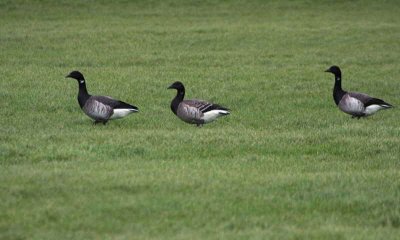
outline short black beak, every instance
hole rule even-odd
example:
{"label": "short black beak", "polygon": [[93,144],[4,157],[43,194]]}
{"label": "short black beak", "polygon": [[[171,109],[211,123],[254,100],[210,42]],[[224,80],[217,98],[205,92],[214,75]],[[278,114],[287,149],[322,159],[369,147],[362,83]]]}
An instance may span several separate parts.
{"label": "short black beak", "polygon": [[331,72],[330,69],[328,69],[323,72]]}
{"label": "short black beak", "polygon": [[167,89],[173,89],[173,86],[171,84],[168,88],[167,86]]}
{"label": "short black beak", "polygon": [[70,78],[71,77],[69,73],[65,78]]}

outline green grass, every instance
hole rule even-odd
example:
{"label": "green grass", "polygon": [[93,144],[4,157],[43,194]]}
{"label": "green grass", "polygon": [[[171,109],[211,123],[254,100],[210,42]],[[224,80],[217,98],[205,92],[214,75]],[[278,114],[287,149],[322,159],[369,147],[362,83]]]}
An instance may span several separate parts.
{"label": "green grass", "polygon": [[[397,239],[400,235],[400,125],[397,108],[381,112],[367,119],[355,120],[337,110],[332,98],[333,76],[322,71],[335,64],[342,67],[344,89],[365,92],[399,106],[400,46],[400,5],[398,1],[78,1],[3,1],[0,7],[0,239]],[[93,126],[77,105],[77,82],[64,78],[71,70],[80,70],[86,76],[89,93],[110,95],[138,106],[141,112],[103,126]],[[165,88],[178,79],[186,85],[188,98],[203,98],[232,108],[232,115],[200,128],[183,123],[172,114],[168,106],[175,93]]]}

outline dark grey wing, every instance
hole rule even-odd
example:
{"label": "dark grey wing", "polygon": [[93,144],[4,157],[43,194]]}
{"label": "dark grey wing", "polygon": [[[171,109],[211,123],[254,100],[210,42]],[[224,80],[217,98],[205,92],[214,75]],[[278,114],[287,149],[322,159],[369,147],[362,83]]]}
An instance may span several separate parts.
{"label": "dark grey wing", "polygon": [[188,105],[192,107],[197,108],[200,112],[205,113],[212,110],[224,110],[229,111],[229,109],[221,106],[222,105],[214,104],[206,101],[194,99],[192,100],[184,100],[183,102]]}
{"label": "dark grey wing", "polygon": [[136,111],[138,111],[138,108],[125,102],[118,100],[112,98],[107,96],[93,96],[92,98],[96,99],[95,100],[100,102],[113,108],[114,109],[128,109]]}
{"label": "dark grey wing", "polygon": [[390,108],[394,106],[380,99],[376,98],[371,98],[365,105],[365,107],[372,105],[378,105],[386,108]]}
{"label": "dark grey wing", "polygon": [[373,99],[373,98],[367,95],[368,94],[353,92],[349,92],[348,94],[349,96],[357,99],[363,103],[364,105],[365,107],[367,103],[372,99]]}
{"label": "dark grey wing", "polygon": [[367,107],[371,105],[378,105],[386,107],[393,107],[391,104],[387,103],[384,101],[380,99],[371,97],[365,94],[361,93],[349,93],[350,96],[356,98],[361,101],[364,105],[364,107]]}

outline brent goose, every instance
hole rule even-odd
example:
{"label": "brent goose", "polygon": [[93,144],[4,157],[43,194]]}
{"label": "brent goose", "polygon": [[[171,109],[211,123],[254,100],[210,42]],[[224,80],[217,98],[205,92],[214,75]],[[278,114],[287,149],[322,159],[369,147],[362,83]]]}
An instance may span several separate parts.
{"label": "brent goose", "polygon": [[192,124],[196,124],[197,126],[201,126],[206,123],[209,123],[215,120],[219,117],[230,114],[229,109],[228,109],[217,104],[213,104],[202,100],[184,100],[185,90],[184,86],[181,82],[177,81],[167,88],[170,89],[176,89],[177,93],[176,97],[172,100],[171,104],[171,108],[172,112],[182,120],[187,123]]}
{"label": "brent goose", "polygon": [[356,118],[365,117],[373,114],[382,109],[386,109],[394,107],[392,105],[380,99],[374,98],[362,93],[352,92],[347,92],[342,89],[341,84],[341,69],[337,66],[332,66],[324,72],[329,72],[335,74],[335,82],[333,92],[333,97],[336,104],[340,110],[348,114],[352,115],[352,118]]}
{"label": "brent goose", "polygon": [[107,96],[93,96],[88,93],[83,75],[78,71],[73,71],[65,78],[72,78],[77,80],[79,84],[79,88],[78,99],[79,104],[84,113],[94,120],[94,124],[101,123],[106,124],[108,120],[122,118],[130,114],[138,111],[137,107],[121,101],[112,98]]}

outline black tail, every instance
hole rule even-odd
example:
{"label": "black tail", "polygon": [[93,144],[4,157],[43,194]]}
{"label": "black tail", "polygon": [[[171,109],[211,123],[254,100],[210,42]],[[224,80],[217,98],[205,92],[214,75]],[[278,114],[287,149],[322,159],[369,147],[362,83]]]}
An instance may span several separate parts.
{"label": "black tail", "polygon": [[376,98],[373,98],[369,100],[365,105],[365,107],[372,105],[379,105],[385,108],[393,108],[394,106],[380,99]]}
{"label": "black tail", "polygon": [[137,112],[139,111],[138,107],[135,106],[124,102],[120,101],[118,105],[114,107],[117,109],[121,108],[128,109],[133,110],[131,111]]}

